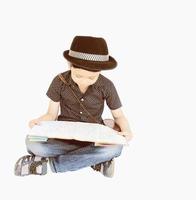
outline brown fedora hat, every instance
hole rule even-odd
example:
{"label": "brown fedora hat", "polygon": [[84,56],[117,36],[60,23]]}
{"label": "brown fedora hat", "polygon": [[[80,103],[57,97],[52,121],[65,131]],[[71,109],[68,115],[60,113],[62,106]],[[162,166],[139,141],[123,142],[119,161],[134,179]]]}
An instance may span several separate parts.
{"label": "brown fedora hat", "polygon": [[108,54],[108,49],[106,41],[102,38],[98,37],[86,36],[75,36],[72,42],[70,49],[63,52],[63,56],[70,62],[74,65],[80,68],[92,71],[105,70],[114,69],[117,65],[117,63],[115,59]]}

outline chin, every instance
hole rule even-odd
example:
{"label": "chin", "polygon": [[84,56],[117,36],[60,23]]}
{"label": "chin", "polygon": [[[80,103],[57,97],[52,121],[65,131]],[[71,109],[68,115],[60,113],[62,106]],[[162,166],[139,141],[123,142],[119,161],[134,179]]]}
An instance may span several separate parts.
{"label": "chin", "polygon": [[79,84],[82,88],[86,88],[90,86],[91,85],[81,85]]}

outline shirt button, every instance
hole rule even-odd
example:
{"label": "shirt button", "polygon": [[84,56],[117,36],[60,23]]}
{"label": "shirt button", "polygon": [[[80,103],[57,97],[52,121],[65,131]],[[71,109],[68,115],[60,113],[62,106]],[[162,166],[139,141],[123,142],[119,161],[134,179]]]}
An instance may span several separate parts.
{"label": "shirt button", "polygon": [[81,97],[81,101],[84,101],[83,97],[82,99]]}
{"label": "shirt button", "polygon": [[84,112],[80,111],[80,115],[81,114]]}

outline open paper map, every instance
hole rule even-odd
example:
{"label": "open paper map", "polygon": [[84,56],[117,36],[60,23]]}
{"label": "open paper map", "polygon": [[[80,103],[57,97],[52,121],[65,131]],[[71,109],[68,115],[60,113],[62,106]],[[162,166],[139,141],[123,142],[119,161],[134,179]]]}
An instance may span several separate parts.
{"label": "open paper map", "polygon": [[80,122],[62,121],[42,121],[40,125],[36,125],[31,129],[29,129],[29,131],[28,136],[33,139],[40,139],[44,140],[47,138],[71,139],[73,139],[83,141],[87,141],[99,143],[112,144],[123,144],[123,145],[127,144],[126,140],[123,136],[119,135],[117,131],[116,131],[111,128],[101,124],[93,123]]}

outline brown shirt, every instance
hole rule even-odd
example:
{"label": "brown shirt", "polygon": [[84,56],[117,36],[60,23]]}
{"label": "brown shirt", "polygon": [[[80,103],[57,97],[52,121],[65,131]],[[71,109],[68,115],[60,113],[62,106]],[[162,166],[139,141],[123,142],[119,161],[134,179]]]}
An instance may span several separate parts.
{"label": "brown shirt", "polygon": [[104,102],[106,101],[107,106],[112,110],[120,108],[122,105],[118,94],[113,82],[101,74],[99,76],[96,82],[92,85],[90,85],[85,93],[81,92],[78,86],[71,77],[71,71],[69,70],[62,73],[63,77],[65,78],[68,83],[68,85],[62,82],[58,76],[59,75],[55,76],[50,85],[46,94],[50,99],[56,102],[60,102],[60,114],[57,120],[62,121],[72,121],[91,122],[91,120],[86,112],[85,112],[77,101],[68,87],[70,86],[77,96],[81,101],[88,111],[101,123],[103,123],[103,120],[101,116],[103,112],[104,106]]}

